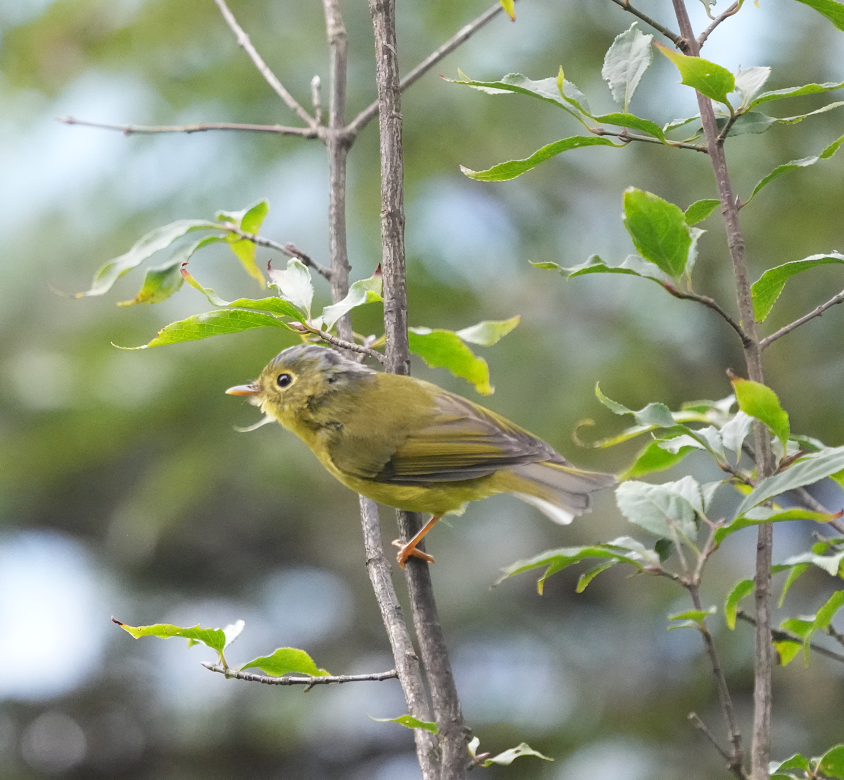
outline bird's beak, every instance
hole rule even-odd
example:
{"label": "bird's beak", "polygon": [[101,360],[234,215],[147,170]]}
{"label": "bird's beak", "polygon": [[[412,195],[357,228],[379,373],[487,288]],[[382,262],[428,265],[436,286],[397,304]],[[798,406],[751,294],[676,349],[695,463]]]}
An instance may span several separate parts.
{"label": "bird's beak", "polygon": [[226,394],[241,396],[254,396],[260,393],[260,389],[255,382],[248,384],[235,386],[225,390]]}

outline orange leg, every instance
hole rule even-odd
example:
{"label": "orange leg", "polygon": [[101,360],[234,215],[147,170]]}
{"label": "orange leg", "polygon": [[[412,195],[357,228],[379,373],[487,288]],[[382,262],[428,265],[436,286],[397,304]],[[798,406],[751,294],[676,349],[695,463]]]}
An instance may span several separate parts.
{"label": "orange leg", "polygon": [[431,518],[413,538],[404,544],[399,540],[395,540],[391,543],[400,549],[397,558],[400,567],[404,569],[407,561],[411,557],[417,557],[429,563],[434,563],[434,558],[430,555],[415,548],[416,546],[441,518],[436,516]]}

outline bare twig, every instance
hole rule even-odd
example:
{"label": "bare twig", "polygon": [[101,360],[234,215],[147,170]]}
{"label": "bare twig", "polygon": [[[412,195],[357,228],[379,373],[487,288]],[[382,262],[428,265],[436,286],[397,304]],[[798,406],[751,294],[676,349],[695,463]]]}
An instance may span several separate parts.
{"label": "bare twig", "polygon": [[681,299],[692,300],[700,303],[718,313],[734,330],[740,338],[744,347],[747,348],[750,342],[749,338],[742,326],[737,322],[713,299],[709,297],[690,292],[683,292],[669,282],[662,282],[662,286],[674,297]]}
{"label": "bare twig", "polygon": [[203,663],[204,667],[213,672],[224,674],[227,678],[272,685],[290,686],[297,685],[305,685],[307,690],[316,685],[335,684],[340,684],[352,682],[379,681],[390,679],[399,679],[398,671],[392,670],[387,672],[357,675],[323,676],[312,676],[293,673],[277,677],[229,669],[219,664]]}
{"label": "bare twig", "polygon": [[702,733],[724,759],[727,763],[728,768],[734,773],[739,780],[746,780],[746,775],[742,767],[733,767],[730,755],[723,749],[705,724],[696,713],[692,712],[687,716],[692,725]]}
{"label": "bare twig", "polygon": [[[461,29],[451,38],[415,67],[400,81],[399,88],[402,92],[417,81],[434,66],[463,43],[499,13],[504,10],[500,2],[496,2],[491,7]],[[378,101],[376,100],[359,113],[346,129],[355,136],[378,114]]]}
{"label": "bare twig", "polygon": [[238,44],[242,47],[266,81],[286,104],[293,111],[312,129],[316,131],[317,125],[316,120],[303,108],[287,90],[265,62],[252,44],[249,37],[237,21],[224,0],[214,0],[227,24],[235,34]]}
{"label": "bare twig", "polygon": [[[796,489],[792,492],[804,506],[814,511],[826,514],[832,514],[830,510],[813,497],[805,487],[801,487]],[[823,524],[830,526],[843,535],[844,535],[844,523],[840,518],[835,518]]]}
{"label": "bare twig", "polygon": [[738,12],[742,4],[743,0],[736,2],[717,17],[712,22],[701,34],[697,39],[698,47],[699,49],[703,47],[706,41],[713,31],[725,20]]}
{"label": "bare twig", "polygon": [[302,334],[309,333],[334,346],[340,349],[364,355],[373,357],[383,365],[385,361],[384,355],[366,346],[334,336],[328,332],[312,327],[305,323],[293,323],[292,327]]}
{"label": "bare twig", "polygon": [[[407,329],[407,307],[404,238],[403,178],[400,91],[395,23],[395,0],[370,0],[376,51],[376,79],[378,88],[381,165],[381,186],[382,268],[384,283],[384,307],[387,368],[393,373],[408,375],[410,365]],[[468,767],[467,752],[469,732],[464,724],[441,625],[438,618],[428,564],[414,557],[405,568],[417,636],[430,689],[440,748],[440,780],[463,780]],[[403,539],[408,540],[419,528],[418,515],[399,511],[398,518]]]}
{"label": "bare twig", "polygon": [[[697,97],[702,124],[717,185],[726,228],[729,251],[733,266],[740,319],[749,342],[743,345],[749,379],[764,384],[764,374],[751,294],[744,239],[738,215],[738,204],[732,188],[724,150],[724,141],[720,139],[712,101],[698,92]],[[755,644],[754,712],[751,774],[754,780],[767,780],[770,754],[772,686],[771,613],[772,609],[771,578],[773,527],[769,523],[759,525],[758,535],[754,595],[758,623]],[[773,473],[774,463],[770,440],[764,425],[756,419],[753,428],[759,478],[765,478]],[[682,37],[677,45],[688,56],[699,56],[699,48],[684,0],[672,0]]]}
{"label": "bare twig", "polygon": [[[732,754],[725,755],[730,769],[740,780],[744,780],[742,740],[738,727],[735,709],[730,695],[725,676],[714,642],[704,621],[700,625],[700,629],[716,682],[723,715],[732,747]],[[702,554],[698,567],[698,571],[695,580],[687,585],[695,609],[702,610],[699,592],[699,574],[705,558]],[[715,531],[714,527],[707,546],[710,553],[714,548],[713,541]]]}
{"label": "bare twig", "polygon": [[[828,649],[813,642],[809,642],[809,647],[818,654],[840,662],[844,663],[844,655]],[[802,645],[804,642],[803,638],[781,629],[772,629],[772,638],[777,641],[791,641]],[[740,609],[736,612],[737,618],[751,625],[756,626],[756,621],[752,616]]]}
{"label": "bare twig", "polygon": [[844,290],[832,298],[807,314],[763,339],[760,343],[760,348],[764,350],[773,342],[786,335],[800,326],[821,315],[828,309],[835,305],[844,302]]}
{"label": "bare twig", "polygon": [[263,125],[239,123],[218,122],[214,123],[200,123],[170,126],[125,125],[95,122],[67,116],[57,117],[57,121],[67,124],[84,126],[118,131],[128,136],[135,134],[193,133],[211,131],[236,131],[268,133],[295,136],[306,138],[316,138],[318,134],[314,128],[302,128],[277,125]]}
{"label": "bare twig", "polygon": [[667,144],[672,147],[688,149],[708,154],[707,146],[703,144],[696,144],[684,142],[668,140],[664,142],[657,138],[653,137],[629,133],[626,129],[619,131],[614,131],[601,127],[587,129],[596,136],[608,136],[617,137],[625,142],[632,141],[651,143],[663,145]]}
{"label": "bare twig", "polygon": [[290,243],[283,245],[254,233],[244,231],[232,222],[220,221],[217,228],[230,232],[263,247],[273,249],[289,257],[298,259],[305,265],[311,268],[330,281],[331,276],[330,271],[314,261],[306,254]]}
{"label": "bare twig", "polygon": [[680,36],[670,30],[642,12],[632,6],[628,0],[610,0],[624,10],[629,12],[666,37],[679,48],[681,40]]}

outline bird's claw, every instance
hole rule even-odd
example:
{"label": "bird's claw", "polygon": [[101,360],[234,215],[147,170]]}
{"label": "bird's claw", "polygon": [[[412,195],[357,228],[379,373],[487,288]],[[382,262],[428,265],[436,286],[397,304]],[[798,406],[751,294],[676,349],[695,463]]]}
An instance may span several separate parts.
{"label": "bird's claw", "polygon": [[399,548],[399,552],[397,556],[397,560],[400,567],[404,570],[407,560],[411,557],[416,557],[428,563],[434,563],[434,557],[417,549],[414,542],[404,543],[398,539],[391,542],[395,547]]}

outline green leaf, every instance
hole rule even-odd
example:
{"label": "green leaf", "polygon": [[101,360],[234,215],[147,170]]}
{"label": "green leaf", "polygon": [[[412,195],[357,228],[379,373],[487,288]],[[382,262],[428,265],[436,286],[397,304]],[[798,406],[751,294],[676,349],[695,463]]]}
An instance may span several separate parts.
{"label": "green leaf", "polygon": [[839,30],[844,31],[844,4],[831,0],[796,0],[813,8],[827,18]]}
{"label": "green leaf", "polygon": [[543,567],[545,571],[537,582],[537,588],[540,595],[543,593],[544,583],[548,577],[578,562],[593,558],[601,558],[616,562],[626,562],[641,570],[659,563],[659,556],[630,537],[621,537],[609,543],[589,546],[564,548],[547,551],[532,558],[518,561],[503,569],[503,574],[498,582],[520,573]]}
{"label": "green leaf", "polygon": [[369,278],[357,281],[351,285],[348,293],[343,300],[335,304],[325,307],[321,316],[325,330],[330,330],[339,319],[354,308],[370,302],[379,302],[383,300],[381,296],[382,288],[382,277],[379,273]]}
{"label": "green leaf", "polygon": [[665,428],[675,427],[678,423],[666,405],[661,403],[652,403],[638,411],[631,410],[619,403],[608,398],[596,383],[595,393],[598,400],[617,415],[631,414],[641,426],[653,426]]}
{"label": "green leaf", "polygon": [[624,144],[615,144],[607,138],[592,136],[588,137],[576,136],[549,144],[541,148],[528,158],[520,160],[514,160],[498,164],[489,169],[482,171],[474,171],[461,165],[461,170],[467,177],[480,181],[505,181],[515,178],[532,169],[543,162],[559,154],[577,148],[600,145],[615,147],[620,147]]}
{"label": "green leaf", "polygon": [[778,608],[782,607],[787,594],[793,584],[804,572],[810,568],[810,563],[800,563],[802,564],[797,564],[790,568],[789,573],[784,583],[778,603]]}
{"label": "green leaf", "polygon": [[[218,212],[215,218],[233,223],[243,231],[253,234],[257,234],[269,210],[269,203],[265,200],[261,200],[252,206],[239,212]],[[228,233],[226,240],[235,255],[239,259],[245,270],[264,287],[265,281],[263,274],[255,263],[256,247],[255,243],[234,233]]]}
{"label": "green leaf", "polygon": [[179,238],[192,231],[218,228],[214,223],[206,220],[180,220],[149,232],[144,236],[126,253],[102,265],[95,274],[91,288],[85,292],[77,294],[73,297],[97,296],[105,294],[122,275],[133,269],[152,255],[167,247]]}
{"label": "green leaf", "polygon": [[423,358],[426,364],[433,368],[443,367],[472,384],[480,394],[489,395],[494,391],[490,384],[489,369],[485,360],[474,355],[457,333],[447,330],[433,330],[429,328],[418,327],[409,329],[409,350]]}
{"label": "green leaf", "polygon": [[705,199],[697,201],[689,206],[684,213],[684,218],[687,225],[694,225],[703,221],[711,215],[720,205],[720,201],[716,199]]}
{"label": "green leaf", "polygon": [[214,311],[190,317],[184,320],[172,323],[161,330],[155,338],[145,345],[121,349],[138,349],[204,339],[213,336],[230,334],[261,327],[279,327],[292,330],[287,324],[271,315],[260,312],[240,310],[230,310]]}
{"label": "green leaf", "polygon": [[288,259],[287,268],[281,271],[273,269],[269,271],[272,286],[277,288],[282,298],[288,301],[307,314],[309,320],[314,290],[310,274],[306,266],[299,260],[295,258]]}
{"label": "green leaf", "polygon": [[517,758],[527,756],[533,756],[548,761],[554,760],[532,749],[527,743],[524,742],[516,747],[507,750],[494,757],[483,760],[482,766],[486,768],[494,764],[499,765],[509,765]]}
{"label": "green leaf", "polygon": [[728,627],[731,631],[735,629],[738,603],[753,592],[754,587],[754,583],[752,579],[743,579],[735,585],[728,595],[725,602],[725,620]]}
{"label": "green leaf", "polygon": [[276,649],[270,656],[258,657],[241,666],[240,670],[252,668],[259,668],[270,676],[279,677],[289,674],[298,674],[315,677],[328,676],[329,672],[318,667],[308,653],[300,649],[285,647]]}
{"label": "green leaf", "polygon": [[151,636],[162,638],[180,637],[188,640],[189,646],[198,643],[204,644],[216,652],[220,663],[225,667],[227,667],[223,652],[227,644],[226,635],[223,629],[215,629],[203,628],[198,625],[191,627],[182,627],[171,624],[157,624],[146,626],[132,627],[113,618],[111,620],[136,639]]}
{"label": "green leaf", "polygon": [[736,518],[728,525],[720,528],[715,532],[714,539],[715,543],[719,544],[728,536],[742,529],[766,523],[789,521],[811,521],[823,523],[838,518],[838,513],[828,513],[816,512],[803,508],[784,510],[778,510],[761,507],[756,507]]}
{"label": "green leaf", "polygon": [[696,448],[691,446],[681,447],[677,452],[670,452],[663,448],[660,441],[651,441],[639,454],[631,466],[619,476],[619,481],[625,481],[668,469],[682,460]]}
{"label": "green leaf", "polygon": [[374,721],[384,723],[396,723],[404,726],[410,729],[423,729],[435,734],[437,733],[437,725],[433,722],[422,721],[407,714],[391,719],[370,717]]}
{"label": "green leaf", "polygon": [[728,106],[727,95],[736,89],[735,79],[732,73],[721,66],[698,57],[692,57],[669,49],[661,44],[655,44],[664,55],[675,64],[681,75],[681,83],[695,89],[703,95]]}
{"label": "green leaf", "polygon": [[818,155],[803,158],[780,165],[760,180],[752,192],[751,196],[741,206],[745,206],[749,204],[763,188],[783,175],[798,169],[808,167],[815,164],[819,161],[831,158],[844,143],[844,134],[831,144],[830,144]]}
{"label": "green leaf", "polygon": [[[581,119],[579,111],[572,109],[572,105],[582,108],[586,102],[582,94],[572,83],[564,81],[562,94],[558,86],[558,79],[551,77],[536,81],[530,79],[519,73],[508,74],[498,81],[487,82],[471,80],[464,74],[460,72],[462,78],[458,80],[445,79],[456,84],[466,85],[492,95],[511,94],[522,94],[549,102],[562,109],[576,118]],[[564,93],[568,99],[564,98]]]}
{"label": "green leaf", "polygon": [[148,269],[145,274],[142,287],[134,299],[118,302],[118,306],[124,307],[133,305],[158,303],[168,298],[180,289],[184,281],[181,273],[182,259],[170,260],[165,264],[157,267]]}
{"label": "green leaf", "polygon": [[785,448],[789,435],[789,420],[788,415],[781,406],[778,398],[775,392],[763,384],[733,376],[731,380],[734,388],[739,406],[746,414],[763,422],[780,440]]}
{"label": "green leaf", "polygon": [[270,297],[262,299],[256,299],[240,298],[230,302],[224,300],[217,295],[213,289],[202,286],[186,269],[182,267],[182,275],[185,281],[192,287],[203,293],[211,303],[217,306],[253,310],[266,311],[281,317],[289,317],[299,322],[307,321],[307,315],[287,301],[277,297]]}
{"label": "green leaf", "polygon": [[735,75],[735,90],[741,98],[740,111],[746,111],[752,100],[758,93],[767,81],[771,72],[771,67],[753,66],[746,69],[740,67]]}
{"label": "green leaf", "polygon": [[716,607],[714,605],[706,610],[690,610],[669,616],[669,621],[678,621],[678,623],[669,627],[669,630],[685,627],[699,628],[701,629],[705,627],[705,618],[717,612]]}
{"label": "green leaf", "polygon": [[738,411],[736,415],[721,427],[720,432],[724,448],[735,453],[737,462],[741,459],[742,445],[752,426],[752,418],[743,411]]}
{"label": "green leaf", "polygon": [[[752,109],[757,106],[770,101],[793,97],[798,97],[806,95],[823,93],[840,89],[844,86],[844,81],[840,82],[827,82],[820,84],[814,83],[797,87],[786,88],[763,93],[754,99],[747,108]],[[798,0],[799,3],[804,0]]]}
{"label": "green leaf", "polygon": [[618,266],[608,266],[599,255],[592,255],[586,262],[577,266],[566,268],[552,262],[546,262],[530,263],[535,267],[545,270],[556,270],[567,279],[595,273],[605,273],[635,275],[652,280],[660,284],[669,278],[656,266],[637,255],[630,255]]}
{"label": "green leaf", "polygon": [[844,264],[844,254],[836,252],[825,254],[813,255],[798,261],[792,261],[765,271],[762,275],[751,287],[755,318],[759,323],[766,319],[788,280],[798,274],[815,267],[832,264]]}
{"label": "green leaf", "polygon": [[580,575],[577,583],[576,590],[577,593],[582,593],[596,576],[614,566],[619,561],[615,560],[610,561],[596,566]]}
{"label": "green leaf", "polygon": [[590,117],[600,124],[608,124],[641,131],[647,134],[655,137],[664,142],[666,141],[662,128],[651,120],[644,119],[629,113],[612,113],[598,116]]}
{"label": "green leaf", "polygon": [[796,754],[778,765],[774,762],[771,766],[771,773],[791,769],[799,769],[808,772],[810,771],[810,767],[809,760],[800,754]]}
{"label": "green leaf", "polygon": [[818,767],[819,773],[827,777],[834,778],[837,780],[844,780],[844,744],[829,749],[820,759]]}
{"label": "green leaf", "polygon": [[698,512],[702,512],[702,501],[699,484],[693,477],[687,476],[675,482],[670,482],[657,485],[635,481],[623,482],[616,490],[616,501],[619,509],[627,520],[660,538],[667,538],[688,543],[697,536],[696,516]]}
{"label": "green leaf", "polygon": [[653,55],[651,45],[653,35],[641,33],[635,21],[629,29],[617,36],[606,54],[601,73],[603,79],[607,82],[615,102],[627,112],[630,102],[642,76],[651,63]]}
{"label": "green leaf", "polygon": [[816,566],[832,576],[837,577],[841,576],[844,565],[844,551],[836,553],[832,555],[824,555],[814,551],[791,556],[782,563],[772,566],[772,573],[776,573],[794,567],[801,567],[805,564],[810,564]]}
{"label": "green leaf", "polygon": [[516,19],[514,0],[500,0],[502,7],[505,11],[511,20],[511,21],[515,21]]}
{"label": "green leaf", "polygon": [[475,325],[460,330],[456,333],[463,341],[484,346],[492,346],[509,333],[521,322],[518,315],[506,320],[496,321],[483,321]]}
{"label": "green leaf", "polygon": [[834,593],[824,604],[814,617],[805,633],[803,637],[803,644],[804,656],[807,666],[811,649],[810,644],[814,634],[819,630],[823,631],[828,628],[837,612],[844,606],[844,590],[839,590]]}
{"label": "green leaf", "polygon": [[624,225],[635,247],[644,258],[659,267],[663,272],[676,279],[682,275],[686,267],[692,242],[692,236],[681,209],[651,193],[629,187],[624,193]]}
{"label": "green leaf", "polygon": [[[802,646],[801,642],[790,640],[774,640],[772,644],[777,652],[779,665],[786,666],[800,653]],[[793,775],[771,775],[771,780],[775,780],[775,778],[787,777],[790,780],[792,780]]]}

